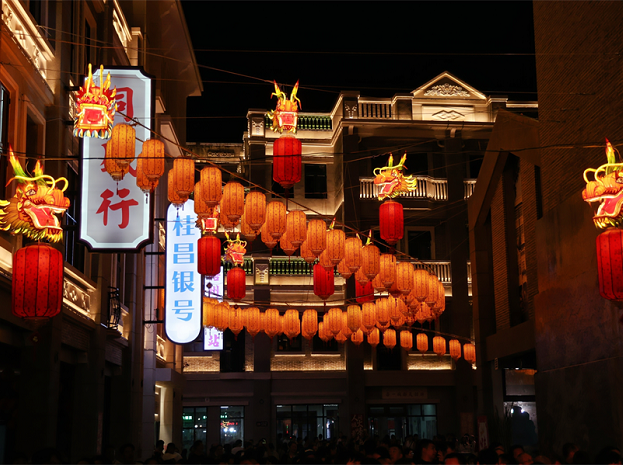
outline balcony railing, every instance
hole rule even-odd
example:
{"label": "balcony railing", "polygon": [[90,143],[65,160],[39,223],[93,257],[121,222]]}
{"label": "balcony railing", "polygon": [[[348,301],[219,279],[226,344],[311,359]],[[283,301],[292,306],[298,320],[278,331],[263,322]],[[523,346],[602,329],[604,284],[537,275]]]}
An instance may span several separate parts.
{"label": "balcony railing", "polygon": [[[434,178],[427,176],[416,176],[417,182],[415,191],[400,194],[401,198],[425,199],[439,201],[447,200],[448,195],[447,190],[447,180]],[[365,199],[369,199],[376,198],[380,192],[381,187],[374,184],[374,177],[360,177],[360,198]]]}
{"label": "balcony railing", "polygon": [[[406,193],[401,193],[398,197],[405,198],[439,201],[444,201],[448,200],[448,187],[446,179],[434,178],[427,176],[416,176],[417,183],[414,191]],[[360,199],[376,199],[382,187],[374,184],[374,177],[360,177]],[[476,179],[468,179],[464,181],[464,199],[469,198],[473,193],[476,183]]]}
{"label": "balcony railing", "polygon": [[[297,130],[324,131],[332,131],[332,120],[330,115],[323,115],[303,114],[299,113],[298,116]],[[272,122],[267,115],[265,117],[265,122],[266,128],[271,128]]]}
{"label": "balcony railing", "polygon": [[278,276],[283,275],[295,276],[298,275],[305,275],[312,276],[312,265],[308,264],[304,259],[292,257],[271,257],[269,263],[269,274]]}
{"label": "balcony railing", "polygon": [[[242,267],[245,271],[245,275],[252,276],[253,274],[253,261],[251,257],[245,257],[244,259],[244,263]],[[223,270],[225,273],[234,267],[232,263],[223,261]]]}
{"label": "balcony railing", "polygon": [[391,103],[371,102],[359,101],[358,107],[359,111],[358,117],[368,119],[392,119],[392,108]]}

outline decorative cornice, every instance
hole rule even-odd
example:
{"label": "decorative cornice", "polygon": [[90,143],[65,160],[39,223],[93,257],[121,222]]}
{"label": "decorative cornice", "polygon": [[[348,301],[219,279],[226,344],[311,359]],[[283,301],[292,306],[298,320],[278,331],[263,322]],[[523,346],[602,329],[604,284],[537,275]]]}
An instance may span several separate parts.
{"label": "decorative cornice", "polygon": [[446,84],[436,85],[431,87],[424,92],[424,96],[454,97],[458,96],[463,97],[469,97],[470,93],[466,91],[460,86],[444,83]]}

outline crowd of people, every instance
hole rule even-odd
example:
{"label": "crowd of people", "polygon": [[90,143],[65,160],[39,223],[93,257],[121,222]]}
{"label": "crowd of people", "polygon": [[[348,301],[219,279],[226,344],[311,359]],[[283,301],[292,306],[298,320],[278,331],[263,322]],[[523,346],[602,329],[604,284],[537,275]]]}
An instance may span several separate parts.
{"label": "crowd of people", "polygon": [[[180,450],[172,443],[165,445],[163,441],[158,441],[152,455],[142,460],[136,456],[133,444],[125,444],[117,450],[111,447],[105,448],[103,455],[78,461],[82,464],[101,463],[130,464],[140,463],[149,464],[339,464],[587,464],[622,464],[621,449],[613,446],[603,448],[597,455],[592,456],[571,443],[565,444],[559,454],[529,452],[520,445],[513,445],[509,449],[498,443],[474,453],[474,445],[467,436],[458,441],[453,435],[437,436],[432,440],[409,436],[402,441],[390,436],[354,440],[344,436],[337,439],[326,440],[321,436],[302,439],[278,437],[276,445],[265,440],[243,442],[239,440],[230,444],[206,446],[202,441],[196,441],[189,450]],[[46,449],[32,457],[31,463],[64,463],[60,455],[52,449]],[[21,460],[14,463],[28,463]]]}

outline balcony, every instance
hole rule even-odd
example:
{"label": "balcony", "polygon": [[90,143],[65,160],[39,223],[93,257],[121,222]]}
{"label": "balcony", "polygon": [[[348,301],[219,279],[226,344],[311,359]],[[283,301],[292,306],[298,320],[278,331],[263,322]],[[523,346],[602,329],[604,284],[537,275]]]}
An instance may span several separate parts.
{"label": "balcony", "polygon": [[29,14],[18,0],[5,0],[2,5],[2,19],[14,41],[18,44],[26,56],[38,71],[43,78],[47,79],[47,71],[50,63],[53,58],[53,52]]}
{"label": "balcony", "polygon": [[[332,131],[332,120],[330,115],[307,114],[303,113],[299,113],[298,116],[297,129],[300,131],[304,130],[313,131]],[[266,128],[270,128],[272,124],[272,120],[265,114],[265,124]]]}
{"label": "balcony", "polygon": [[[417,199],[435,201],[448,201],[448,190],[447,179],[435,178],[428,176],[415,176],[417,183],[415,191],[400,194],[398,198]],[[381,189],[379,185],[374,185],[374,177],[360,177],[360,199],[376,199]],[[464,182],[464,199],[468,198],[472,195],[475,188],[476,179],[466,179]]]}

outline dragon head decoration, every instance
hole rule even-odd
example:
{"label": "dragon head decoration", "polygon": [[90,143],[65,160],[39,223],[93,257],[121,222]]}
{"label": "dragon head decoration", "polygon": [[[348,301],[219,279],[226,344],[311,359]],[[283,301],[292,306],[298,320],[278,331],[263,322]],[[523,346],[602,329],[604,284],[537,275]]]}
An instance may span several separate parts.
{"label": "dragon head decoration", "polygon": [[393,166],[393,155],[390,154],[387,167],[375,168],[373,172],[375,175],[374,184],[382,187],[378,195],[378,200],[382,201],[388,198],[393,198],[401,194],[413,191],[416,187],[416,179],[412,176],[404,177],[403,170],[407,169],[404,165],[407,156],[405,152],[398,165]]}
{"label": "dragon head decoration", "polygon": [[100,86],[96,86],[93,79],[91,64],[88,64],[88,76],[84,85],[76,94],[76,102],[77,106],[73,134],[77,137],[91,137],[105,139],[110,138],[115,114],[117,109],[116,96],[116,88],[110,89],[111,82],[110,73],[102,83],[104,73],[103,64],[100,68]]}
{"label": "dragon head decoration", "polygon": [[[585,170],[583,176],[586,183],[586,187],[582,193],[583,200],[589,203],[599,202],[599,206],[593,218],[596,227],[603,229],[610,227],[616,227],[620,225],[623,219],[622,207],[623,205],[623,163],[616,163],[615,150],[607,138],[606,141],[606,149],[607,163],[596,169],[590,168]],[[588,180],[588,173],[593,173],[593,180]]]}
{"label": "dragon head decoration", "polygon": [[[15,175],[9,182],[16,180],[18,184],[15,195],[9,200],[0,200],[0,228],[6,231],[10,230],[14,234],[22,234],[34,240],[46,240],[50,242],[60,242],[64,235],[57,215],[63,215],[70,205],[70,201],[63,195],[68,186],[67,178],[55,179],[51,176],[44,174],[40,162],[37,161],[34,171],[34,176],[29,176],[24,170],[12,151],[9,149],[10,155],[9,159],[14,171]],[[56,188],[56,184],[60,181],[64,181],[63,189]]]}
{"label": "dragon head decoration", "polygon": [[274,80],[275,92],[270,95],[278,98],[277,106],[275,110],[271,110],[267,115],[272,120],[271,130],[281,133],[285,130],[296,134],[298,118],[298,111],[301,106],[301,102],[296,95],[297,94],[299,82],[297,82],[293,89],[289,101],[286,93],[282,92],[276,82]]}
{"label": "dragon head decoration", "polygon": [[237,234],[236,240],[232,240],[226,231],[227,245],[225,252],[225,260],[235,265],[242,265],[244,262],[244,256],[246,252],[246,248],[247,242],[240,240],[240,234]]}

